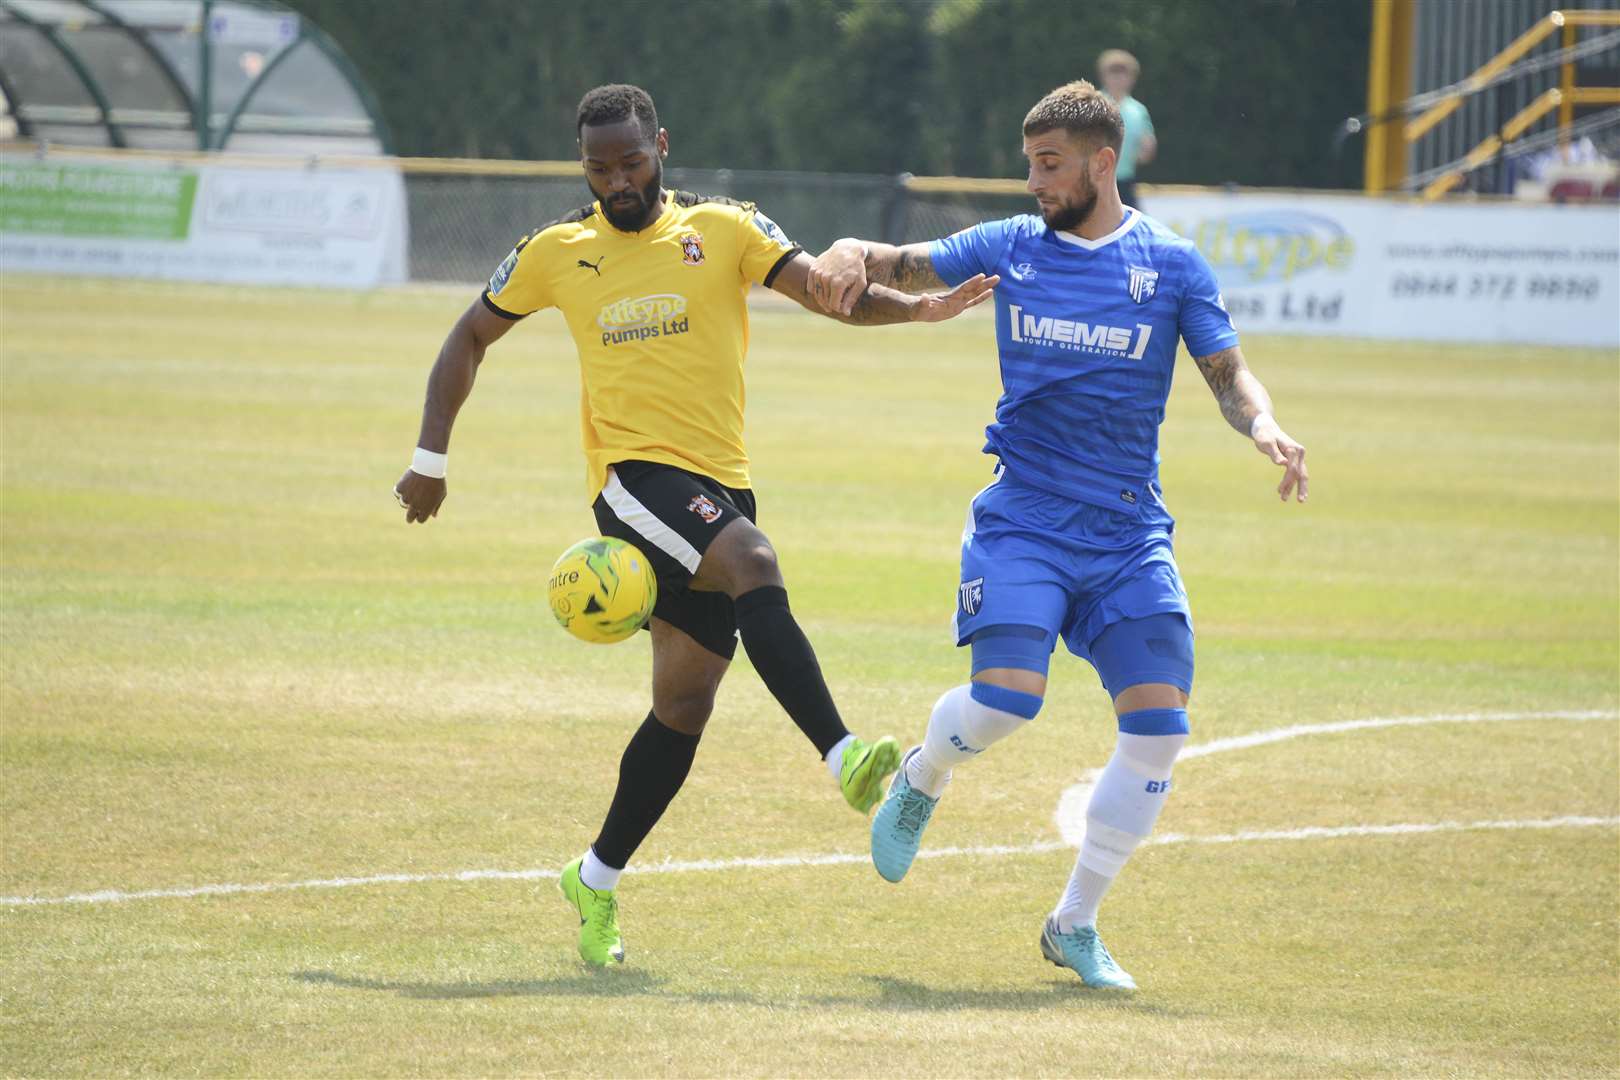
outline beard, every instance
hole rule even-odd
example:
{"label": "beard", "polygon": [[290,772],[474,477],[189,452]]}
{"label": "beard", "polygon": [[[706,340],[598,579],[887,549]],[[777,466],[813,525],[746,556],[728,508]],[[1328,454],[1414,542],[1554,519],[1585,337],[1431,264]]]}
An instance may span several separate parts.
{"label": "beard", "polygon": [[1049,211],[1042,207],[1042,217],[1049,229],[1057,231],[1071,230],[1077,228],[1094,210],[1098,200],[1098,191],[1088,178],[1083,178],[1083,187],[1078,201],[1068,203]]}
{"label": "beard", "polygon": [[640,231],[649,224],[660,195],[662,178],[662,163],[655,159],[653,176],[647,185],[639,191],[628,191],[615,196],[604,195],[592,189],[592,194],[600,200],[604,215],[610,224],[621,231],[632,232]]}

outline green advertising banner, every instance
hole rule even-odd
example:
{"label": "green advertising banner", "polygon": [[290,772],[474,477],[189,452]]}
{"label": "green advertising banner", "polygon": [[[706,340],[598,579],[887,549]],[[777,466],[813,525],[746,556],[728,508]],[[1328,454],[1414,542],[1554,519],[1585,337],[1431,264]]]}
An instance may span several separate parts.
{"label": "green advertising banner", "polygon": [[143,169],[22,161],[0,161],[0,232],[181,241],[187,237],[199,178],[195,170]]}

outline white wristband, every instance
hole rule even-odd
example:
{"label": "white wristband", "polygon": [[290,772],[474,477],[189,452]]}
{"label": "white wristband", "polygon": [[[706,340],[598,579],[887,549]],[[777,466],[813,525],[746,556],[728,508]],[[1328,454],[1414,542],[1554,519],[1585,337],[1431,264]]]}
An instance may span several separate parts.
{"label": "white wristband", "polygon": [[1274,419],[1270,413],[1266,412],[1259,412],[1251,422],[1250,435],[1251,439],[1256,438],[1255,431],[1263,419],[1275,423]]}
{"label": "white wristband", "polygon": [[432,478],[444,478],[446,474],[447,454],[434,452],[418,447],[414,452],[410,469],[421,476]]}

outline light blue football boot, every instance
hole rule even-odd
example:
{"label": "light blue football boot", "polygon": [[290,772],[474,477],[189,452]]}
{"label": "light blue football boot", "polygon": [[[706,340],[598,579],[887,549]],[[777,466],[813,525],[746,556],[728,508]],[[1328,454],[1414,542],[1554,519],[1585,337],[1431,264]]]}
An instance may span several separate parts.
{"label": "light blue football boot", "polygon": [[1060,932],[1056,919],[1049,917],[1044,926],[1040,943],[1042,953],[1052,964],[1074,970],[1087,986],[1100,989],[1133,990],[1137,988],[1133,978],[1115,962],[1094,927],[1077,927],[1068,934]]}
{"label": "light blue football boot", "polygon": [[906,779],[906,763],[921,747],[910,749],[902,760],[884,800],[874,817],[871,829],[871,853],[874,866],[884,879],[897,883],[903,879],[918,852],[921,837],[939,800],[914,789]]}

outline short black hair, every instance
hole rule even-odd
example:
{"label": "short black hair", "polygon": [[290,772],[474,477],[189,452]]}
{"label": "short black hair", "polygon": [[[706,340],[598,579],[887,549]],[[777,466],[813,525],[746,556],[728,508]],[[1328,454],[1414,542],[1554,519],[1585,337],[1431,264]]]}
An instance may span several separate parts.
{"label": "short black hair", "polygon": [[655,106],[650,95],[640,87],[626,84],[609,84],[594,88],[586,93],[579,103],[576,124],[576,136],[586,124],[594,126],[617,123],[632,118],[638,120],[642,136],[647,139],[655,138],[659,128]]}

